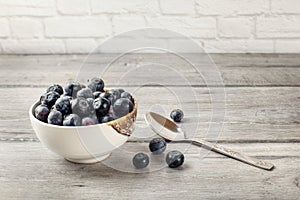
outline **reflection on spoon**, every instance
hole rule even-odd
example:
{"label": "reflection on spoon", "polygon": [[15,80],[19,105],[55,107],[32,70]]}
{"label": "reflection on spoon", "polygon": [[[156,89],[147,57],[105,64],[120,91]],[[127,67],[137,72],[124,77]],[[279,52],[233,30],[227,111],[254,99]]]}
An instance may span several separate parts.
{"label": "reflection on spoon", "polygon": [[167,140],[179,142],[189,142],[195,145],[203,147],[226,156],[259,168],[267,170],[271,170],[275,167],[273,164],[253,158],[249,156],[244,155],[240,153],[223,147],[206,141],[201,139],[193,140],[195,139],[190,139],[186,138],[185,132],[173,122],[170,120],[156,113],[152,112],[145,113],[145,120],[152,130],[162,137]]}

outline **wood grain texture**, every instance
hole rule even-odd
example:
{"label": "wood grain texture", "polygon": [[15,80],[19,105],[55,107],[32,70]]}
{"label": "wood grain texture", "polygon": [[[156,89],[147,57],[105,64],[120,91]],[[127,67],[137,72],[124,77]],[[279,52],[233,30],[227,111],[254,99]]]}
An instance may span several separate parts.
{"label": "wood grain texture", "polygon": [[[127,56],[116,61],[104,77],[109,86],[123,88],[133,93],[139,103],[136,129],[131,139],[106,161],[118,165],[131,165],[132,154],[136,152],[148,152],[148,141],[156,136],[146,125],[143,119],[143,114],[148,111],[157,111],[167,116],[172,108],[183,108],[185,115],[184,121],[180,124],[190,137],[206,139],[250,156],[268,161],[277,167],[270,172],[255,168],[203,149],[185,144],[168,143],[168,150],[180,150],[185,152],[186,161],[183,167],[178,170],[166,168],[150,173],[125,173],[110,168],[103,164],[87,165],[78,165],[70,163],[46,149],[37,139],[31,127],[28,115],[29,106],[34,103],[50,84],[57,83],[65,84],[69,80],[76,78],[86,55],[0,56],[0,193],[0,199],[149,199],[262,199],[277,199],[298,200],[300,195],[300,56],[291,54],[217,54],[212,56],[223,78],[225,86],[214,81],[216,77],[211,77],[212,87],[207,88],[204,79],[181,59],[172,55],[142,54]],[[115,55],[94,56],[86,61],[86,67],[97,67],[101,68],[111,62]],[[189,55],[197,64],[207,66],[207,60],[194,55]],[[176,71],[171,71],[163,67],[153,67],[153,62],[171,66]],[[222,91],[226,94],[226,111],[223,117],[222,110],[224,103]],[[127,69],[141,69],[129,74],[123,74]],[[85,80],[91,73],[87,72],[79,77]],[[182,75],[188,79],[189,83],[177,78]],[[152,162],[149,167],[155,166],[154,157],[150,155]],[[215,115],[216,123],[211,123],[211,117]],[[220,123],[224,118],[223,128]],[[222,134],[217,134],[220,129]]]}
{"label": "wood grain texture", "polygon": [[[184,110],[185,118],[181,126],[190,136],[208,139],[212,141],[235,142],[257,142],[261,141],[274,142],[278,141],[283,142],[293,141],[294,142],[300,142],[299,128],[300,110],[300,103],[299,99],[300,89],[295,87],[285,88],[280,87],[264,88],[226,88],[226,106],[222,99],[217,99],[215,104],[211,103],[209,92],[206,88],[195,88],[196,97],[189,97],[188,89],[177,88],[173,88],[171,93],[165,93],[165,88],[147,87],[133,93],[139,104],[136,130],[133,135],[137,137],[148,136],[153,135],[153,132],[147,128],[143,117],[144,113],[152,110],[156,111],[160,111],[162,115],[168,116],[170,111],[175,108],[180,107]],[[11,138],[20,139],[36,138],[33,132],[30,124],[28,112],[29,108],[39,97],[44,92],[45,88],[0,88],[0,92],[2,95],[0,99],[0,108],[2,113],[0,117],[0,138],[6,140]],[[215,112],[217,122],[224,120],[223,132],[217,135],[213,132],[208,132],[210,124],[216,127],[217,123],[211,123],[211,118]],[[183,96],[178,103],[172,93]],[[226,108],[225,117],[218,108]],[[124,87],[129,91],[134,91],[136,87]],[[155,94],[159,94],[159,106],[154,106],[157,102],[158,96]],[[11,96],[15,96],[14,100],[11,100]],[[214,105],[217,109],[213,110]]]}
{"label": "wood grain texture", "polygon": [[[264,171],[223,157],[211,152],[203,158],[199,158],[198,148],[192,146],[186,154],[185,164],[178,170],[164,168],[155,172],[138,174],[126,173],[114,170],[102,164],[88,165],[78,165],[70,163],[48,151],[39,143],[10,143],[2,142],[0,148],[0,158],[6,162],[0,162],[0,180],[1,196],[7,199],[100,199],[151,199],[155,198],[166,199],[182,198],[187,199],[284,199],[298,199],[300,194],[299,184],[300,164],[300,159],[299,155],[300,149],[298,144],[289,144],[289,148],[284,144],[237,144],[227,145],[229,147],[274,163],[277,168],[273,171]],[[126,148],[136,152],[147,148],[146,144],[132,145],[127,144]],[[167,148],[172,149],[179,148],[178,144],[172,144]],[[122,157],[119,161],[130,159]],[[119,159],[116,157],[108,159]]]}
{"label": "wood grain texture", "polygon": [[[157,83],[161,82],[166,85],[185,86],[187,85],[204,86],[208,84],[216,86],[223,86],[213,78],[207,84],[198,72],[183,59],[177,57],[172,55],[151,55],[131,55],[114,61],[115,55],[108,55],[94,56],[86,60],[84,55],[70,56],[57,56],[53,55],[45,56],[0,56],[0,87],[45,87],[50,84],[57,83],[65,84],[69,80],[79,79],[84,81],[94,75],[95,71],[89,73],[89,69],[96,69],[97,74],[101,74],[107,84],[113,86],[142,85],[148,82]],[[300,74],[299,60],[297,56],[283,55],[253,55],[253,56],[237,54],[238,55],[216,55],[211,57],[219,68],[220,73],[223,78],[223,84],[229,87],[238,86],[299,86]],[[204,61],[196,56],[193,56],[195,63],[200,65]],[[189,82],[178,81],[179,76],[186,78]],[[101,73],[108,64],[111,67],[105,73]],[[134,70],[134,73],[127,74],[127,70]],[[158,66],[152,63],[158,63]]]}

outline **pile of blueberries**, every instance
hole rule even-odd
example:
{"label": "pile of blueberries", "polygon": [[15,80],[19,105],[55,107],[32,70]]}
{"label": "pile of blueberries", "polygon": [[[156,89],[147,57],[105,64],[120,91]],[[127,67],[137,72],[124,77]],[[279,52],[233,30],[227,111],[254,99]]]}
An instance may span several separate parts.
{"label": "pile of blueberries", "polygon": [[[170,168],[177,168],[181,166],[184,162],[184,156],[180,151],[174,150],[169,152],[168,152],[166,156],[166,162]],[[166,150],[167,144],[165,140],[161,138],[155,138],[150,141],[149,145],[149,149],[152,153],[157,155],[162,153]],[[140,169],[147,167],[149,164],[149,157],[147,154],[143,153],[137,153],[133,158],[132,162],[135,167],[135,168]],[[182,119],[184,115],[181,109],[176,109],[171,112],[170,117],[176,122],[180,122]]]}
{"label": "pile of blueberries", "polygon": [[50,124],[62,126],[83,126],[94,125],[100,123],[105,123],[124,116],[132,111],[134,106],[134,101],[132,95],[122,89],[112,89],[108,91],[104,91],[104,81],[99,78],[94,78],[88,81],[87,87],[77,82],[69,82],[64,88],[57,84],[50,86],[45,93],[40,98],[40,104],[35,109],[35,117],[41,121]]}

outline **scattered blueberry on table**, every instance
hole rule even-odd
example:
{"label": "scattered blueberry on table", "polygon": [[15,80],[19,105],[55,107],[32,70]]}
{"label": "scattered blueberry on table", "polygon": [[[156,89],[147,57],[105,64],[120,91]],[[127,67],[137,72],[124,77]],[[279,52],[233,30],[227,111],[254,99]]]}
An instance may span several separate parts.
{"label": "scattered blueberry on table", "polygon": [[166,161],[169,167],[172,168],[176,168],[181,166],[184,162],[184,155],[180,152],[176,150],[168,152],[167,156],[166,157]]}
{"label": "scattered blueberry on table", "polygon": [[135,168],[140,169],[147,167],[149,163],[149,158],[147,154],[141,153],[137,153],[133,158],[132,163],[133,161],[133,166],[134,164]]}
{"label": "scattered blueberry on table", "polygon": [[105,85],[103,80],[99,78],[93,78],[87,82],[87,87],[79,82],[70,82],[63,87],[57,84],[51,85],[40,98],[40,104],[35,109],[34,114],[37,119],[43,122],[54,125],[65,126],[86,126],[108,122],[124,116],[132,111],[134,106],[134,100],[130,94],[122,89],[118,89],[104,90]]}
{"label": "scattered blueberry on table", "polygon": [[166,148],[166,141],[164,139],[160,138],[155,138],[151,140],[149,144],[149,148],[152,153],[155,154],[160,154],[164,152]]}
{"label": "scattered blueberry on table", "polygon": [[184,115],[183,111],[179,109],[177,109],[173,110],[170,114],[171,120],[172,118],[175,122],[179,122],[183,119]]}
{"label": "scattered blueberry on table", "polygon": [[[177,168],[184,164],[184,156],[180,151],[174,150],[169,152],[168,152],[165,158],[165,160],[167,164],[170,168]],[[150,141],[149,146],[150,151],[154,154],[161,154],[166,150],[167,144],[166,146],[166,141],[162,138],[155,138]],[[143,153],[137,153],[133,158],[133,164],[137,169],[141,169],[146,167],[149,163],[149,156]]]}

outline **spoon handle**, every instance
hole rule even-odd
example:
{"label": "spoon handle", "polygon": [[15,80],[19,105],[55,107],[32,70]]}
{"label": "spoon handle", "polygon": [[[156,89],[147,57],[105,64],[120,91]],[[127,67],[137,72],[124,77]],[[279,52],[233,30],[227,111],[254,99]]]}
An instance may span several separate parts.
{"label": "spoon handle", "polygon": [[192,140],[192,143],[196,145],[199,145],[205,148],[224,155],[243,162],[256,167],[267,170],[272,170],[274,166],[273,164],[248,156],[221,146],[217,145],[218,144],[213,144],[204,140],[200,139],[196,140]]}

